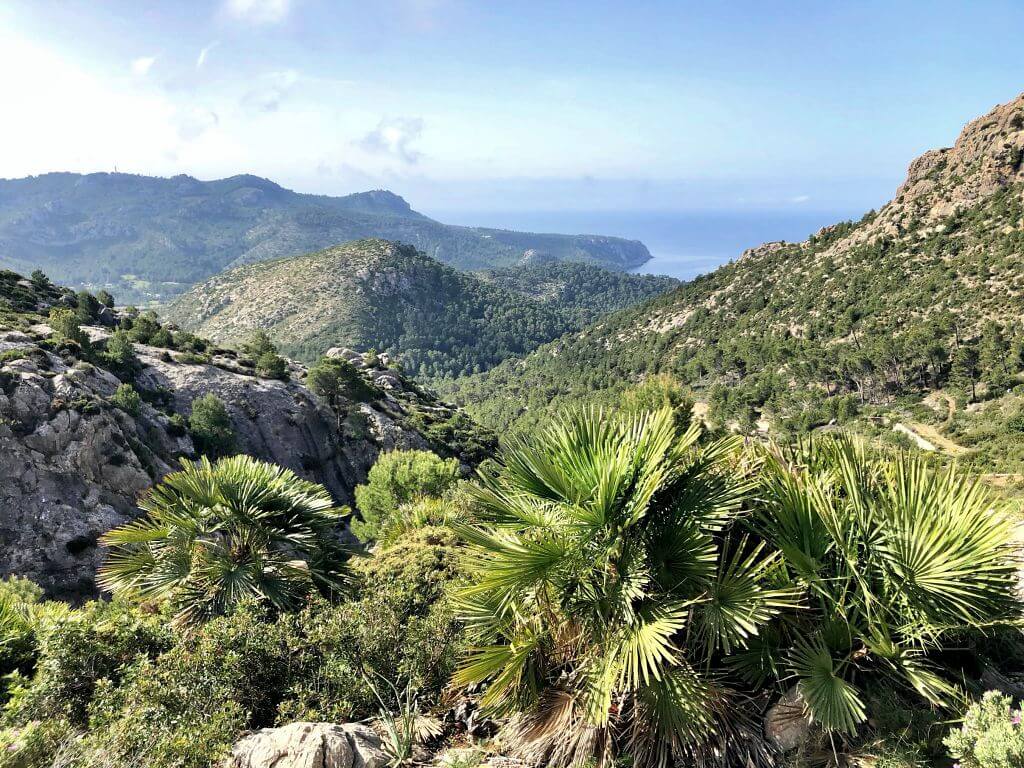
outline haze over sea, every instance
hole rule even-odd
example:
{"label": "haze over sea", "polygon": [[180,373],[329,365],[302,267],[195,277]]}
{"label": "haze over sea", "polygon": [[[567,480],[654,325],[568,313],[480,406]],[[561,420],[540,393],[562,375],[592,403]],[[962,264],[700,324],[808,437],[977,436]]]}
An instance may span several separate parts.
{"label": "haze over sea", "polygon": [[652,254],[652,260],[635,271],[642,273],[670,275],[686,281],[739,257],[745,249],[770,241],[801,241],[824,226],[848,219],[859,219],[863,211],[780,210],[694,211],[439,211],[427,213],[445,223],[528,231],[619,236],[642,241]]}

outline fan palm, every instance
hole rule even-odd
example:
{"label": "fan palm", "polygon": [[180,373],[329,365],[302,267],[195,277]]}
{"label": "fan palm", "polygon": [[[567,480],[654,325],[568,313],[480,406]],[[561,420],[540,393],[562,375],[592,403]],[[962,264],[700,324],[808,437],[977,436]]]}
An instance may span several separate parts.
{"label": "fan palm", "polygon": [[189,622],[226,612],[243,600],[263,601],[282,611],[293,608],[312,588],[327,593],[346,587],[348,549],[340,542],[339,531],[348,508],[338,508],[324,487],[301,479],[289,470],[242,455],[211,462],[205,458],[193,464],[184,461],[182,470],[167,476],[141,499],[139,506],[147,515],[107,533],[101,541],[111,549],[98,576],[103,588],[144,598],[167,599],[175,605],[180,621]]}
{"label": "fan palm", "polygon": [[786,453],[768,452],[762,477],[760,512],[755,525],[768,543],[783,553],[788,578],[807,592],[811,609],[795,617],[777,647],[761,658],[773,658],[795,676],[810,715],[828,730],[852,733],[866,717],[862,682],[882,674],[887,684],[900,683],[935,705],[944,704],[955,691],[934,658],[949,636],[1018,620],[1020,608],[1016,592],[1016,559],[1012,545],[1012,522],[981,485],[954,468],[938,469],[918,456],[869,454],[863,446],[846,438],[799,444]]}
{"label": "fan palm", "polygon": [[743,648],[777,612],[794,604],[791,590],[770,588],[768,574],[780,566],[775,554],[730,533],[749,487],[730,466],[740,444],[734,437],[698,447],[699,427],[679,435],[670,409],[623,418],[610,418],[590,410],[556,422],[532,440],[512,439],[495,474],[484,474],[475,494],[476,522],[459,528],[470,547],[479,581],[460,595],[464,618],[477,643],[456,676],[457,684],[488,683],[482,705],[495,714],[512,715],[507,734],[525,756],[558,766],[596,759],[600,765],[627,749],[639,765],[660,765],[672,758],[713,758],[723,764],[744,749],[745,722],[730,719],[725,705],[729,692],[708,672],[723,652]]}

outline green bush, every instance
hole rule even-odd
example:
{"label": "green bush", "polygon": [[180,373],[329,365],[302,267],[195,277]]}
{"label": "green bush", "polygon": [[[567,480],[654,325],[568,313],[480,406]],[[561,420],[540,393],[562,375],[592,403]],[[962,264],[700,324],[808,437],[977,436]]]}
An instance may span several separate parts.
{"label": "green bush", "polygon": [[288,378],[287,360],[273,352],[266,352],[257,357],[255,368],[257,375],[267,378],[279,379],[284,380]]}
{"label": "green bush", "polygon": [[356,504],[362,520],[353,520],[352,531],[364,541],[375,539],[403,505],[425,496],[440,497],[458,480],[459,468],[457,460],[453,459],[444,460],[429,451],[409,450],[405,451],[392,451],[381,455],[368,474],[368,482],[355,488]]}
{"label": "green bush", "polygon": [[965,716],[961,728],[952,730],[945,740],[951,756],[958,760],[961,768],[1020,768],[1024,763],[1024,728],[1021,710],[1012,708],[1013,701],[1010,697],[997,691],[987,691],[980,702],[972,704]]}
{"label": "green bush", "polygon": [[281,709],[281,720],[300,719],[352,720],[376,714],[379,703],[365,676],[369,671],[394,683],[400,691],[409,686],[417,691],[422,706],[436,705],[451,676],[463,647],[463,628],[456,618],[449,594],[450,588],[465,580],[457,538],[447,529],[425,528],[354,565],[361,584],[358,600],[330,607],[317,602],[299,617],[297,624],[303,628],[306,646],[313,655],[302,678],[297,680]]}
{"label": "green bush", "polygon": [[23,725],[33,720],[62,719],[83,727],[88,721],[88,710],[98,683],[104,679],[116,682],[134,662],[141,658],[153,657],[170,647],[171,637],[163,617],[145,613],[121,601],[91,602],[59,619],[41,635],[34,677],[15,694],[4,711],[4,724]]}
{"label": "green bush", "polygon": [[14,728],[0,728],[0,768],[91,768],[82,761],[82,750],[72,726],[65,721],[56,719],[55,720],[33,721],[23,726]]}
{"label": "green bush", "polygon": [[306,379],[306,384],[312,392],[326,401],[333,409],[339,409],[345,399],[359,402],[365,402],[373,399],[377,394],[376,390],[364,380],[354,365],[346,360],[336,357],[323,357],[309,369]]}
{"label": "green bush", "polygon": [[236,440],[230,416],[222,400],[211,392],[192,401],[192,410],[189,419],[189,428],[198,454],[214,457],[224,456],[231,453],[235,448]]}
{"label": "green bush", "polygon": [[141,397],[131,384],[123,383],[117,387],[114,393],[110,396],[109,400],[111,404],[128,414],[136,417],[140,411],[142,403]]}
{"label": "green bush", "polygon": [[88,338],[80,326],[80,320],[73,310],[62,308],[52,308],[47,323],[52,329],[55,337],[59,340],[73,341],[83,347],[88,346]]}
{"label": "green bush", "polygon": [[119,330],[110,336],[106,343],[103,358],[114,372],[123,378],[132,377],[139,366],[139,361],[134,352],[134,348],[127,332]]}

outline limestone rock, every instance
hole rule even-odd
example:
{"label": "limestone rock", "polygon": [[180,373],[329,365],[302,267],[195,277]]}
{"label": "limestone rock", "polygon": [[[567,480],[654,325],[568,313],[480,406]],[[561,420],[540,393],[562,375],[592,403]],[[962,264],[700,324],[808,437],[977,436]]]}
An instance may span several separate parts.
{"label": "limestone rock", "polygon": [[379,738],[368,726],[357,724],[342,724],[297,722],[280,727],[263,729],[243,738],[234,746],[231,756],[225,761],[224,768],[381,768],[388,762]]}
{"label": "limestone rock", "polygon": [[778,748],[783,751],[788,751],[796,748],[806,740],[811,727],[810,717],[807,713],[803,699],[797,687],[793,686],[765,713],[764,728],[765,736]]}
{"label": "limestone rock", "polygon": [[[53,597],[76,599],[96,595],[95,573],[104,556],[96,542],[104,532],[137,516],[138,496],[195,452],[188,432],[171,421],[172,414],[188,419],[194,399],[212,393],[226,403],[240,452],[290,468],[303,478],[325,485],[339,504],[351,504],[355,485],[362,483],[382,450],[414,448],[444,451],[410,426],[409,416],[417,409],[427,411],[436,407],[399,382],[396,389],[370,402],[348,403],[336,414],[300,383],[305,369],[295,364],[289,381],[262,379],[236,365],[177,362],[165,349],[134,345],[141,368],[132,384],[144,397],[139,414],[129,415],[109,402],[120,381],[111,372],[45,351],[30,334],[0,328],[0,351],[25,350],[0,362],[0,578],[15,573],[36,581]],[[89,338],[99,345],[110,335],[109,329],[88,325]],[[368,369],[366,380],[392,373]]]}

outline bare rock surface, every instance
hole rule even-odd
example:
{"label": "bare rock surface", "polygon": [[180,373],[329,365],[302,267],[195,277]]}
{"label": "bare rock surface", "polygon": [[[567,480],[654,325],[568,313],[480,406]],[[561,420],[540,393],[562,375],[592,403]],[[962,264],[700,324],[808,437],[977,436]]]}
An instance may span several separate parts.
{"label": "bare rock surface", "polygon": [[764,725],[765,736],[782,752],[793,750],[806,741],[811,727],[811,723],[801,694],[795,685],[787,691],[765,714]]}
{"label": "bare rock surface", "polygon": [[388,761],[381,747],[381,741],[375,732],[365,725],[298,722],[279,727],[262,729],[241,739],[234,747],[231,755],[224,764],[224,768],[382,768]]}

